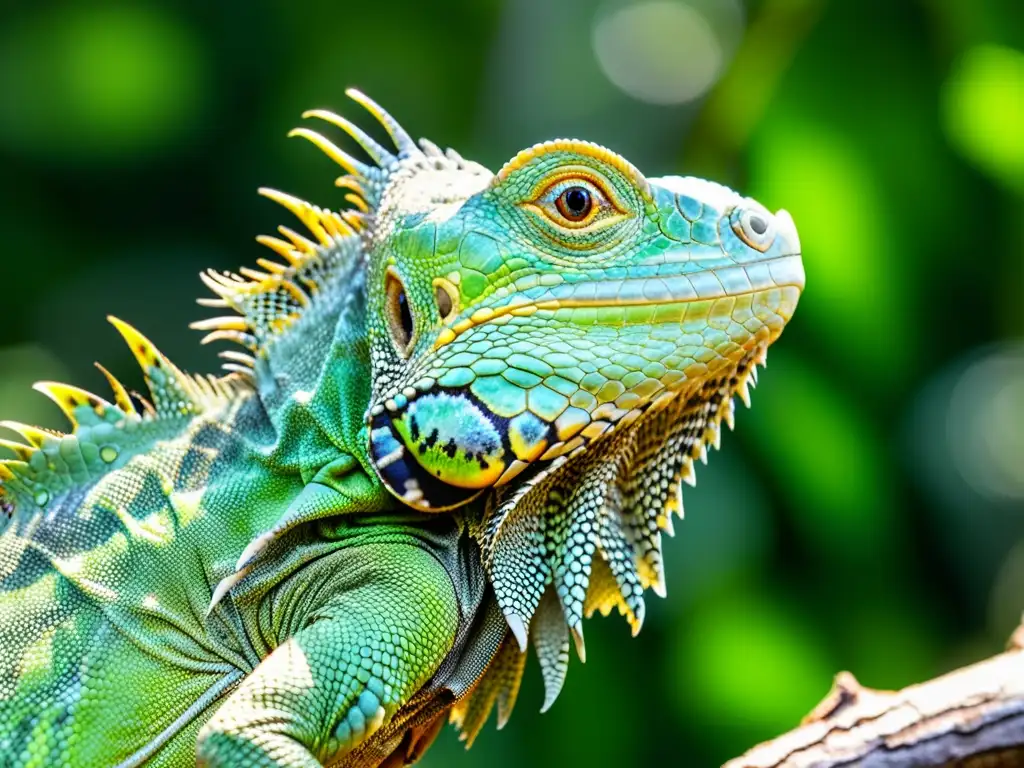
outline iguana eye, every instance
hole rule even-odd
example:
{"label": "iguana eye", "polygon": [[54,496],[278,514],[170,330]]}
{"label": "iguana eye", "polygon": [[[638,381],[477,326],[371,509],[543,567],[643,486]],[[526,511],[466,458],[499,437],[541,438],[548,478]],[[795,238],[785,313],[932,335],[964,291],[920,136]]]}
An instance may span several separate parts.
{"label": "iguana eye", "polygon": [[408,357],[413,347],[415,327],[411,309],[404,287],[399,277],[394,271],[389,269],[386,276],[385,289],[385,312],[389,330],[393,342],[398,352],[404,357]]}
{"label": "iguana eye", "polygon": [[766,252],[771,246],[775,238],[775,228],[772,216],[764,210],[744,208],[738,210],[733,214],[732,225],[733,230],[742,241],[759,252]]}
{"label": "iguana eye", "polygon": [[550,222],[564,229],[576,231],[586,229],[592,225],[621,219],[623,212],[621,207],[615,203],[597,180],[574,174],[558,178],[547,185],[527,206],[538,211]]}

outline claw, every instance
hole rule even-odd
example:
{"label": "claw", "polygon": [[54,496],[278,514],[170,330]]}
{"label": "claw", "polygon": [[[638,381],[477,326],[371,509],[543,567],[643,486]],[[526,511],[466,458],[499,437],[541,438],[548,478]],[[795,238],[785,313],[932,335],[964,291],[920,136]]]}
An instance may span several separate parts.
{"label": "claw", "polygon": [[516,639],[521,652],[524,653],[527,651],[528,643],[528,638],[526,625],[521,617],[515,614],[508,614],[505,618],[509,627]]}
{"label": "claw", "polygon": [[586,652],[583,633],[582,624],[576,624],[569,627],[576,651],[581,663],[586,663]]}

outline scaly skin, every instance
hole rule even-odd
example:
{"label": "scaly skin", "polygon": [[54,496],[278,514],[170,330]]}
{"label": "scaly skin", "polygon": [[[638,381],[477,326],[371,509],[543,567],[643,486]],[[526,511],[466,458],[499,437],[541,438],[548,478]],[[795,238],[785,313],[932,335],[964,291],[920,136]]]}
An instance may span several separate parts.
{"label": "scaly skin", "polygon": [[195,323],[212,340],[237,341],[246,351],[224,352],[230,373],[218,379],[184,375],[133,328],[114,320],[143,369],[153,402],[135,401],[113,377],[114,403],[66,385],[40,384],[73,421],[70,436],[7,422],[26,442],[3,442],[17,458],[0,463],[0,506],[10,519],[0,534],[0,760],[5,765],[398,766],[417,761],[448,717],[471,743],[496,703],[500,725],[514,706],[529,641],[535,645],[550,707],[565,678],[571,637],[583,656],[582,618],[617,607],[639,631],[646,587],[664,593],[660,538],[682,506],[680,487],[732,417],[732,406],[794,311],[804,279],[793,221],[711,182],[675,177],[648,180],[615,153],[581,141],[553,141],[519,153],[497,173],[409,137],[376,103],[351,92],[387,129],[398,152],[385,150],[347,120],[327,112],[308,113],[346,130],[377,164],[365,165],[309,129],[296,129],[348,171],[339,181],[353,207],[335,213],[267,189],[263,193],[297,214],[312,239],[282,227],[283,238],[259,238],[283,259],[237,275],[204,274],[217,297],[200,302],[239,313]]}

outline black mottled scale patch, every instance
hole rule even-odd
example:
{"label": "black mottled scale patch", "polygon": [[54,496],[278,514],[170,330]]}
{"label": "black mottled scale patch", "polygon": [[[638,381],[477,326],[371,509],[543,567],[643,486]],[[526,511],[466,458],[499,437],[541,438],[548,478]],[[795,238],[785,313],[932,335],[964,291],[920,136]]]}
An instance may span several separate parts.
{"label": "black mottled scale patch", "polygon": [[74,488],[53,498],[38,514],[42,516],[41,524],[34,516],[30,519],[15,519],[20,526],[19,533],[28,530],[30,525],[34,528],[32,538],[46,551],[60,557],[69,557],[100,546],[116,533],[123,530],[119,519],[104,510],[84,510],[85,500],[97,483],[92,483],[86,486]]}
{"label": "black mottled scale patch", "polygon": [[439,441],[439,431],[435,428],[424,440],[420,447],[420,453],[422,454],[433,447]]}
{"label": "black mottled scale patch", "polygon": [[211,462],[208,454],[199,448],[193,446],[188,449],[182,457],[173,481],[173,485],[176,490],[187,492],[201,489],[205,486]]}
{"label": "black mottled scale patch", "polygon": [[25,588],[36,582],[40,578],[50,572],[50,559],[37,549],[29,547],[23,551],[14,570],[6,576],[0,579],[0,592],[7,592]]}
{"label": "black mottled scale patch", "polygon": [[141,520],[147,517],[155,511],[164,508],[168,505],[168,499],[164,492],[162,479],[157,472],[150,470],[145,472],[141,489],[137,493],[124,507],[132,517]]}
{"label": "black mottled scale patch", "polygon": [[217,423],[205,424],[196,431],[189,442],[189,446],[181,460],[173,481],[174,488],[179,491],[188,492],[200,490],[206,486],[214,464],[230,460],[232,445],[238,446],[231,432]]}
{"label": "black mottled scale patch", "polygon": [[191,436],[190,442],[192,446],[220,451],[224,448],[226,444],[231,437],[231,433],[222,425],[215,423],[206,423],[199,427]]}

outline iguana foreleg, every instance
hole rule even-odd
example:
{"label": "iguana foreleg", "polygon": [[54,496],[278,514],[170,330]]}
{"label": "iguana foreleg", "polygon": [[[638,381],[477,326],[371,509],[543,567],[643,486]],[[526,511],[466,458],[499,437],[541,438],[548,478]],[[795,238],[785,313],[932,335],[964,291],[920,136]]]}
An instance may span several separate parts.
{"label": "iguana foreleg", "polygon": [[337,590],[328,603],[311,617],[308,624],[271,653],[225,702],[199,734],[197,755],[199,766],[252,768],[263,766],[296,768],[336,762],[375,732],[431,677],[453,645],[458,616],[455,593],[447,572],[429,552],[415,546],[385,543],[364,545],[349,551],[339,567],[351,571],[342,576],[351,586]]}

